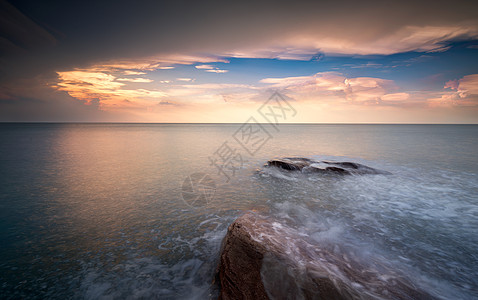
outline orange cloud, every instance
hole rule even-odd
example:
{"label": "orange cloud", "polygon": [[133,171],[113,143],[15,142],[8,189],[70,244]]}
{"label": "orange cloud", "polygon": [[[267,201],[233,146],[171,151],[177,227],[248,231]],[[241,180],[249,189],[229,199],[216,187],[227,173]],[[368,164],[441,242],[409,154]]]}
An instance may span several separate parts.
{"label": "orange cloud", "polygon": [[126,75],[144,75],[148,73],[145,72],[141,72],[129,70],[125,70],[123,73]]}
{"label": "orange cloud", "polygon": [[209,70],[205,70],[206,72],[217,73],[227,73],[228,71],[229,70],[216,69],[213,69]]}
{"label": "orange cloud", "polygon": [[141,83],[149,83],[154,81],[154,80],[143,78],[118,78],[115,80],[120,81],[132,82]]}
{"label": "orange cloud", "polygon": [[[166,68],[164,58],[161,62],[140,60],[127,63],[99,64],[87,69],[80,69],[64,72],[58,72],[58,82],[55,86],[58,90],[65,91],[71,96],[89,103],[98,103],[101,110],[126,112],[148,121],[176,122],[183,121],[208,122],[212,121],[231,122],[241,122],[243,117],[257,109],[257,101],[263,101],[269,89],[277,89],[283,91],[291,99],[297,100],[294,104],[299,109],[305,109],[303,121],[308,122],[330,120],[344,121],[348,118],[352,121],[364,121],[356,115],[359,110],[363,117],[371,118],[380,111],[376,118],[379,122],[394,116],[398,108],[425,109],[435,106],[464,105],[477,105],[478,74],[466,76],[459,80],[447,82],[445,86],[448,90],[441,92],[402,92],[392,80],[370,77],[359,77],[351,78],[337,72],[321,72],[308,76],[302,76],[278,78],[264,78],[256,84],[224,84],[214,83],[196,84],[194,78],[180,78],[165,80],[158,80],[156,84],[148,76],[148,70]],[[218,58],[202,57],[202,62],[192,62],[196,57],[177,55],[174,61],[186,64],[197,64],[196,69],[213,72],[227,72],[207,63],[217,62]],[[205,116],[198,117],[202,112]]]}
{"label": "orange cloud", "polygon": [[117,78],[111,74],[86,70],[77,70],[66,72],[58,72],[58,77],[59,81],[55,86],[58,90],[65,91],[71,96],[87,102],[88,104],[98,100],[101,109],[112,109],[124,106],[130,106],[131,103],[140,104],[147,104],[166,95],[164,92],[156,90],[138,89],[126,89],[124,81],[148,83],[153,80],[142,78]]}

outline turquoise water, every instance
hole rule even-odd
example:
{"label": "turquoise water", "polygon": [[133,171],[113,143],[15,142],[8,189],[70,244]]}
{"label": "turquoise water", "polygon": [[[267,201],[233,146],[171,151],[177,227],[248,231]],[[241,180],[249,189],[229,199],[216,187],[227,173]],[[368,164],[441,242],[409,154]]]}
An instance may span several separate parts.
{"label": "turquoise water", "polygon": [[[236,132],[241,124],[0,124],[0,298],[59,298],[91,299],[106,298],[208,299],[217,297],[217,287],[212,284],[221,242],[228,225],[245,210],[256,210],[279,219],[289,220],[301,231],[324,245],[332,245],[338,249],[356,249],[366,258],[383,260],[407,275],[419,286],[444,299],[471,299],[478,296],[478,140],[478,125],[280,125],[278,129],[263,125],[271,136],[251,155],[239,143],[247,144]],[[306,177],[261,169],[268,159],[282,156],[299,156],[320,159],[351,160],[393,173],[393,175],[352,176],[340,178]],[[197,172],[209,175],[216,188],[214,196],[192,204],[183,200],[184,180]],[[224,142],[234,151],[236,166],[221,174],[210,159],[216,157]]]}

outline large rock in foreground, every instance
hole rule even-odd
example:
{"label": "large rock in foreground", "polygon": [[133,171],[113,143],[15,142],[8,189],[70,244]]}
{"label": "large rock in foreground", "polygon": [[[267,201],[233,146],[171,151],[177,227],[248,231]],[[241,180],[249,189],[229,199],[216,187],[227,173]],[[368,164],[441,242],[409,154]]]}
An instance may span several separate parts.
{"label": "large rock in foreground", "polygon": [[352,162],[319,161],[312,160],[307,158],[297,157],[293,157],[291,158],[281,158],[269,160],[266,165],[266,167],[277,167],[289,171],[299,171],[307,173],[325,173],[347,175],[355,174],[359,175],[370,174],[381,174],[386,175],[391,174],[389,172],[372,168],[358,163]]}
{"label": "large rock in foreground", "polygon": [[322,249],[308,240],[306,236],[295,230],[278,222],[254,213],[247,213],[231,224],[223,243],[218,272],[221,288],[220,299],[364,299],[434,299],[433,297],[419,290],[407,279],[384,266],[377,270],[377,266],[365,266],[350,257]]}

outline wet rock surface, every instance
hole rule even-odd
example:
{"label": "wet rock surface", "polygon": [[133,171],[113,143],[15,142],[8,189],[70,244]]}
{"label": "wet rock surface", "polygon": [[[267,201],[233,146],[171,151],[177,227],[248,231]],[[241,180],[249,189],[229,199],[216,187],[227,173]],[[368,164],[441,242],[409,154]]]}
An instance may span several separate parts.
{"label": "wet rock surface", "polygon": [[316,173],[331,174],[350,175],[357,174],[355,175],[376,174],[388,175],[392,173],[385,171],[376,169],[358,163],[352,162],[321,161],[317,161],[306,158],[296,157],[290,158],[281,158],[269,160],[265,166],[266,167],[275,167],[289,171],[299,171],[305,173]]}
{"label": "wet rock surface", "polygon": [[276,220],[250,212],[240,217],[230,225],[223,243],[218,270],[218,274],[221,288],[220,299],[436,299],[430,295],[418,289],[415,285],[400,274],[385,266],[365,265],[359,260],[319,246],[298,231]]}

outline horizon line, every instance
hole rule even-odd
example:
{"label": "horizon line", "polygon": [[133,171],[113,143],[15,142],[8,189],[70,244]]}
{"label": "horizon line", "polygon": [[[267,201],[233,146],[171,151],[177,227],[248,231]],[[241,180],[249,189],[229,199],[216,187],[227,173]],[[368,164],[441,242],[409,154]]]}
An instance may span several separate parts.
{"label": "horizon line", "polygon": [[[241,125],[247,122],[225,122],[227,123],[219,122],[122,122],[82,121],[0,121],[0,124],[146,124],[169,125],[184,125],[188,124],[205,125]],[[385,123],[375,122],[367,123],[363,122],[355,123],[339,122],[335,123],[327,122],[322,123],[310,122],[303,122],[301,123],[282,123],[274,124],[275,126],[280,125],[478,125],[478,123]],[[265,125],[272,125],[272,123],[263,122],[259,122],[256,124]]]}

